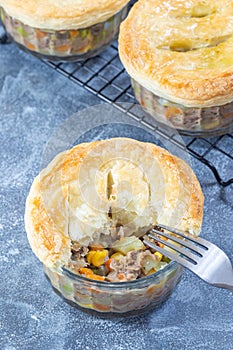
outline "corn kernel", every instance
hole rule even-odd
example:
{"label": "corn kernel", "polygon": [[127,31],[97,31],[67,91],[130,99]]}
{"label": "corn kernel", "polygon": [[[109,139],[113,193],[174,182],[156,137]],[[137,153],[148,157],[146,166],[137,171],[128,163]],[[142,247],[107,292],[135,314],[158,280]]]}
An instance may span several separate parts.
{"label": "corn kernel", "polygon": [[159,263],[162,259],[163,255],[159,252],[155,252],[154,254],[156,257],[158,262],[159,260]]}
{"label": "corn kernel", "polygon": [[92,250],[94,251],[89,251],[86,257],[87,261],[89,265],[92,263],[92,259],[93,257],[96,253],[96,251]]}
{"label": "corn kernel", "polygon": [[108,251],[106,250],[102,250],[100,251],[96,251],[93,255],[91,259],[91,263],[96,267],[98,267],[104,264],[105,260],[108,255]]}

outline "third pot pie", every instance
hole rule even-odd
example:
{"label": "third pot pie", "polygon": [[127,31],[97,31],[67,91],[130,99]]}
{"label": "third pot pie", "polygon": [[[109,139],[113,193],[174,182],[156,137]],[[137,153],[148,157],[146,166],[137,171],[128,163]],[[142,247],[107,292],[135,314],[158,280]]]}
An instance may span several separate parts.
{"label": "third pot pie", "polygon": [[121,21],[126,16],[128,0],[120,0],[116,1],[110,0],[69,0],[65,1],[61,0],[0,0],[0,9],[2,22],[8,33],[19,46],[45,59],[63,61],[76,61],[93,56],[105,48],[115,37],[118,32]]}
{"label": "third pot pie", "polygon": [[157,121],[177,128],[187,134],[211,135],[226,132],[232,129],[233,123],[233,23],[233,1],[225,0],[165,0],[139,0],[133,7],[120,29],[119,46],[120,57],[131,78],[136,97],[145,108]]}
{"label": "third pot pie", "polygon": [[203,195],[198,180],[189,166],[182,160],[156,145],[125,138],[116,138],[107,140],[80,144],[67,151],[58,154],[48,166],[40,172],[33,182],[26,202],[25,221],[26,229],[31,248],[44,265],[44,270],[54,288],[65,298],[84,310],[94,310],[94,312],[135,314],[158,306],[167,299],[181,278],[182,268],[158,252],[143,245],[143,238],[149,229],[161,223],[191,232],[195,235],[200,234],[203,212]]}

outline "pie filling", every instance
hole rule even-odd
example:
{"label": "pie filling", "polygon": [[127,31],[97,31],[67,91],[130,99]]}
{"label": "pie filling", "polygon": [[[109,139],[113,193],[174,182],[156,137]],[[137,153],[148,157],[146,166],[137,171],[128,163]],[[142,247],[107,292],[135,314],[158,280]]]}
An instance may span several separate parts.
{"label": "pie filling", "polygon": [[[169,259],[157,251],[144,245],[143,240],[145,236],[141,237],[132,236],[124,237],[124,230],[123,226],[118,226],[118,237],[122,236],[112,243],[110,247],[104,247],[103,245],[96,243],[92,243],[87,247],[80,244],[76,241],[72,241],[72,255],[68,267],[73,272],[84,276],[90,279],[109,282],[125,282],[135,280],[152,274],[164,268],[170,261]],[[163,247],[164,245],[158,242],[156,243],[158,246]],[[150,240],[148,236],[146,240]]]}
{"label": "pie filling", "polygon": [[132,84],[136,98],[139,102],[150,115],[159,122],[170,127],[174,127],[180,130],[201,132],[218,130],[222,128],[231,127],[233,122],[233,102],[221,106],[201,108],[197,107],[187,107],[161,98],[145,88],[134,80],[131,79]]}
{"label": "pie filling", "polygon": [[42,30],[38,28],[33,28],[10,16],[2,9],[0,9],[2,22],[8,33],[13,39],[16,42],[32,52],[40,54],[44,56],[48,56],[50,59],[54,57],[61,58],[76,56],[80,56],[84,59],[88,55],[93,53],[109,44],[114,39],[118,32],[120,23],[126,15],[127,7],[125,7],[119,12],[104,22],[96,24],[90,27],[76,30],[61,30],[57,31],[53,30]]}

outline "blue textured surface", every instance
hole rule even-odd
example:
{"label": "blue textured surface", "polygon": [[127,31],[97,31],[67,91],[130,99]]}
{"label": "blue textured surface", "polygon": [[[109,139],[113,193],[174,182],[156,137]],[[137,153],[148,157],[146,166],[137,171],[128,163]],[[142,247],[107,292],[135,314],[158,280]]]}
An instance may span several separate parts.
{"label": "blue textured surface", "polygon": [[[0,206],[1,210],[0,231],[0,350],[74,350],[105,350],[144,349],[173,350],[178,349],[209,350],[213,349],[226,350],[233,350],[233,292],[210,287],[186,270],[181,282],[170,298],[158,311],[132,318],[106,320],[87,315],[69,306],[53,292],[43,273],[41,265],[30,249],[25,233],[23,220],[25,199],[34,177],[39,171],[41,166],[58,150],[64,149],[67,144],[71,145],[77,141],[121,135],[154,141],[153,137],[141,129],[131,126],[123,127],[119,124],[101,127],[97,124],[104,122],[103,115],[96,113],[95,117],[96,127],[90,131],[90,121],[85,112],[75,116],[77,132],[72,134],[72,114],[86,107],[101,103],[98,99],[48,67],[36,59],[21,52],[14,45],[0,46],[0,111],[1,125],[0,132],[1,140],[0,157],[1,161],[0,184]],[[218,186],[210,171],[197,161],[192,160],[192,165],[201,183],[205,196],[205,213],[203,227],[203,236],[222,247],[233,261],[232,237],[233,217],[233,186],[223,189]],[[64,140],[53,136],[58,126],[60,131],[64,127],[72,137]],[[47,151],[53,137],[57,141],[51,153]],[[229,175],[233,170],[230,166],[222,165],[224,172]],[[122,119],[113,117],[114,121]]]}

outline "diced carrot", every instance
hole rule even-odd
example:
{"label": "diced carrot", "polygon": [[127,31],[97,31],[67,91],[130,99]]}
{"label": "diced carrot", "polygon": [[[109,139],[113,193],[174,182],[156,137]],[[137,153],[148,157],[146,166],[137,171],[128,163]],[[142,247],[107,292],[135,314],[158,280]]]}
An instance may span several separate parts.
{"label": "diced carrot", "polygon": [[90,279],[100,281],[104,281],[105,279],[105,277],[103,276],[97,275],[93,273],[91,274],[86,274],[85,277]]}
{"label": "diced carrot", "polygon": [[121,280],[125,279],[125,277],[123,273],[118,273],[117,276],[119,280]]}
{"label": "diced carrot", "polygon": [[47,34],[48,33],[44,32],[38,30],[36,33],[37,38],[40,39],[41,39],[47,36]]}
{"label": "diced carrot", "polygon": [[156,289],[156,286],[152,286],[148,288],[147,293],[149,295],[153,295]]}
{"label": "diced carrot", "polygon": [[91,269],[83,267],[82,266],[79,270],[80,275],[81,274],[83,274],[88,275],[86,274],[90,275],[94,275],[94,273]]}
{"label": "diced carrot", "polygon": [[58,51],[65,51],[69,50],[70,46],[68,45],[64,45],[60,46],[57,46],[56,49]]}
{"label": "diced carrot", "polygon": [[110,265],[111,265],[112,259],[111,258],[109,259],[105,262],[105,267],[109,270],[107,271],[112,271],[113,270]]}
{"label": "diced carrot", "polygon": [[110,311],[110,306],[108,305],[106,305],[94,303],[94,308],[98,310],[99,311]]}
{"label": "diced carrot", "polygon": [[166,110],[166,117],[169,118],[170,118],[177,114],[179,115],[181,113],[181,109],[180,109],[173,107],[168,107]]}
{"label": "diced carrot", "polygon": [[80,31],[75,30],[71,30],[69,31],[70,39],[76,38],[74,37],[78,36],[79,32]]}
{"label": "diced carrot", "polygon": [[32,44],[26,41],[25,40],[26,47],[30,50],[35,50],[36,49],[35,45]]}

